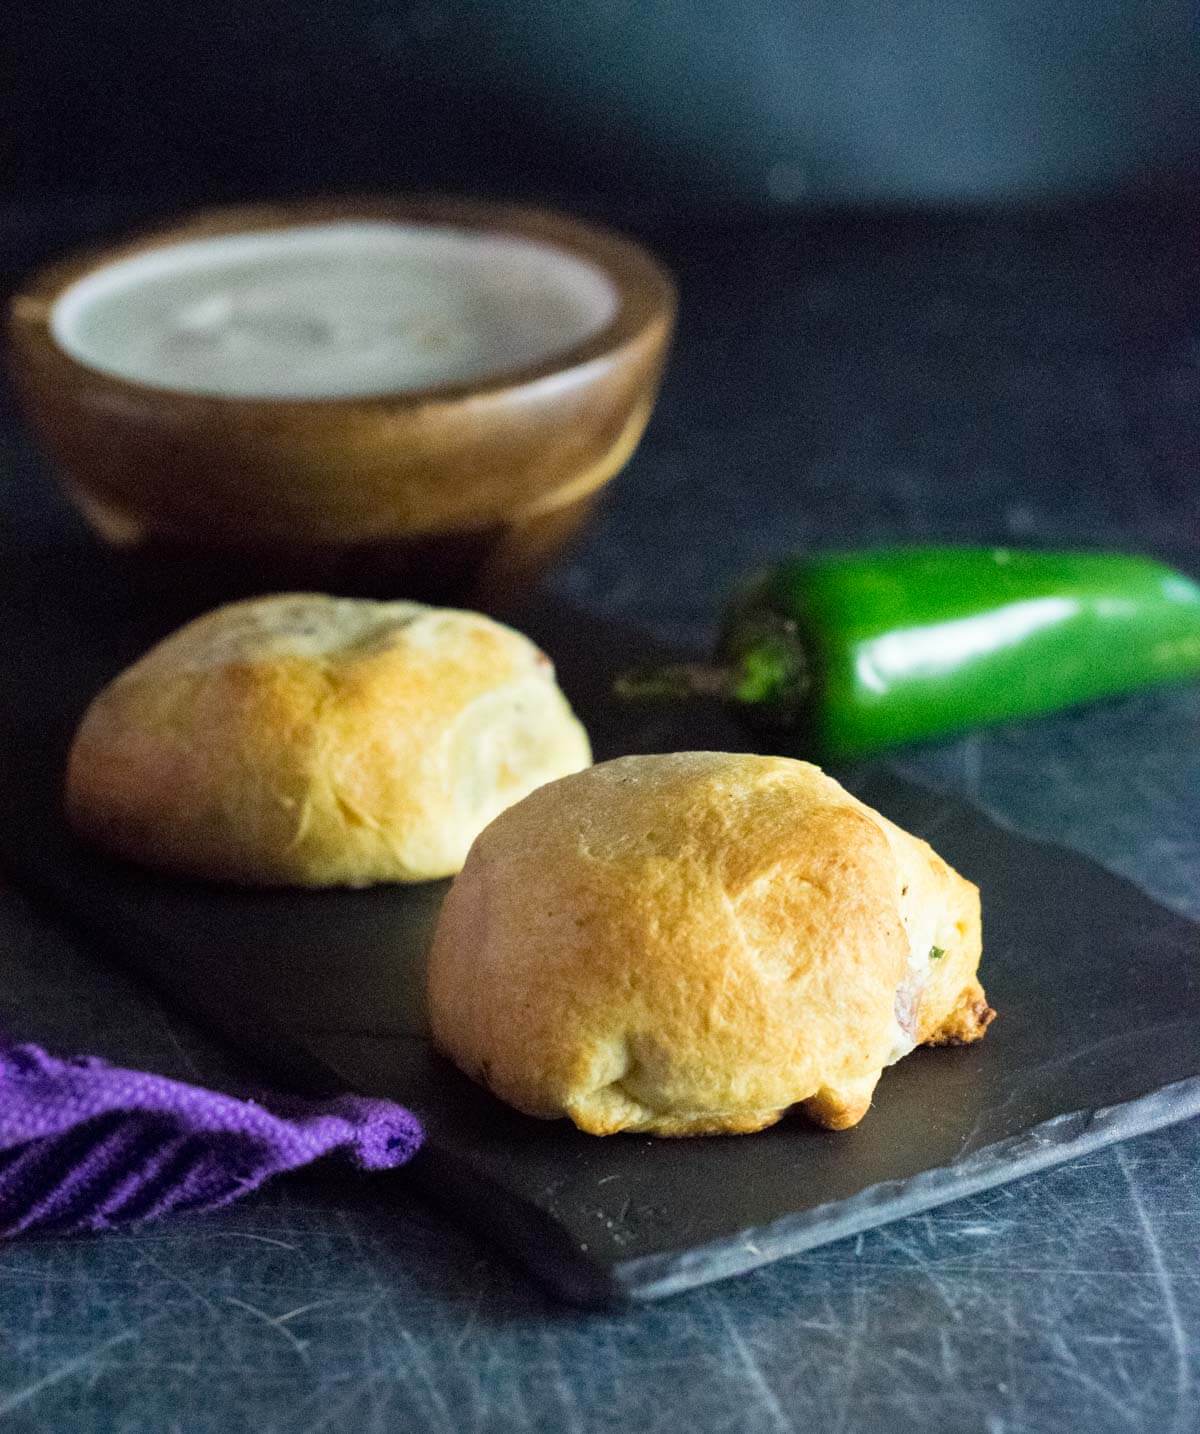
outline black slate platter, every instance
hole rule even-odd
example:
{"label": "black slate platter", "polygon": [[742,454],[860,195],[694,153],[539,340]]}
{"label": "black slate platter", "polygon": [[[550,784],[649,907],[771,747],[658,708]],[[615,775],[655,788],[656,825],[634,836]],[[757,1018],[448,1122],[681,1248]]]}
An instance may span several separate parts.
{"label": "black slate platter", "polygon": [[[432,1053],[423,1035],[422,962],[443,885],[352,893],[251,893],[160,877],[107,861],[77,846],[60,821],[58,791],[63,753],[75,719],[98,684],[197,605],[194,595],[153,601],[91,550],[33,552],[0,545],[5,576],[0,601],[0,861],[8,873],[87,926],[111,953],[251,1054],[274,1080],[310,1090],[349,1087],[403,1099],[427,1122],[428,1144],[405,1176],[503,1245],[559,1296],[590,1305],[648,1300],[737,1273],[1200,1112],[1200,931],[1129,884],[1072,853],[1015,836],[964,805],[900,782],[884,767],[839,773],[864,799],[930,841],[984,891],[986,986],[1001,1018],[976,1048],[916,1053],[885,1074],[869,1117],[847,1134],[820,1133],[797,1116],[758,1136],[684,1141],[585,1137],[563,1123],[537,1123],[505,1108]],[[519,617],[556,658],[564,684],[594,736],[598,756],[689,747],[754,748],[755,740],[712,709],[673,715],[620,710],[605,696],[612,671],[649,651],[644,638],[597,628],[577,614],[529,609]]]}

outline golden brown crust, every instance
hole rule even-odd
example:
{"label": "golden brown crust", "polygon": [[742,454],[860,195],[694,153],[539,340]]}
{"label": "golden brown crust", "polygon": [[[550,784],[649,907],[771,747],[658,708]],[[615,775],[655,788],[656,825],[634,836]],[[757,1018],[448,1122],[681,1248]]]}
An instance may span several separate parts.
{"label": "golden brown crust", "polygon": [[863,1118],[882,1068],[921,1040],[940,1039],[973,994],[980,947],[978,893],[927,847],[864,806],[812,765],[786,759],[714,752],[620,759],[546,786],[501,816],[479,836],[444,905],[430,958],[430,1008],[435,1040],[465,1071],[527,1114],[568,1117],[597,1135],[629,1130],[675,1135],[759,1130],[798,1103],[828,1128],[843,1129]]}
{"label": "golden brown crust", "polygon": [[78,834],[116,854],[156,867],[251,884],[350,885],[438,878],[457,871],[474,836],[499,812],[543,782],[577,770],[591,760],[586,737],[554,681],[550,662],[525,637],[482,616],[410,603],[377,603],[293,593],[229,605],[199,618],[159,644],[97,695],[80,725],[68,761],[65,806]]}
{"label": "golden brown crust", "polygon": [[997,1013],[988,1003],[981,986],[976,982],[972,982],[962,992],[957,1003],[932,1033],[926,1037],[924,1043],[932,1046],[968,1045],[982,1039]]}

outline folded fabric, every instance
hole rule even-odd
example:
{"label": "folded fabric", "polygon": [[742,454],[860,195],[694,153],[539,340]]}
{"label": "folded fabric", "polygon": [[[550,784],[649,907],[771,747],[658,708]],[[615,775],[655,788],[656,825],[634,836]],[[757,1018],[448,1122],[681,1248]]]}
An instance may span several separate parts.
{"label": "folded fabric", "polygon": [[172,1212],[212,1210],[251,1192],[272,1177],[337,1152],[365,1171],[395,1168],[410,1159],[422,1142],[421,1124],[411,1112],[391,1101],[346,1095],[318,1102],[276,1095],[244,1100],[151,1074],[116,1067],[94,1057],[55,1058],[33,1044],[8,1044],[0,1040],[0,1238],[36,1231],[95,1231],[157,1219]]}

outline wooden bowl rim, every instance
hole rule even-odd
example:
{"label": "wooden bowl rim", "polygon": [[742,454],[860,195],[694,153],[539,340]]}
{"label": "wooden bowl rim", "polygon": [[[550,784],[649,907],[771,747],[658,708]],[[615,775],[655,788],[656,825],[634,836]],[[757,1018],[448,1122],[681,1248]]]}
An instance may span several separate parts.
{"label": "wooden bowl rim", "polygon": [[[655,326],[673,322],[677,301],[675,285],[667,270],[638,242],[598,224],[541,207],[440,196],[395,196],[379,195],[233,205],[202,209],[169,222],[140,228],[115,242],[92,245],[35,270],[15,291],[9,309],[9,344],[19,365],[32,361],[57,383],[85,380],[88,386],[117,400],[149,402],[189,410],[226,406],[250,419],[288,413],[298,417],[410,410],[495,396],[563,378],[615,357]],[[601,270],[617,290],[617,310],[611,320],[591,336],[536,362],[474,380],[365,395],[317,397],[247,396],[198,393],[131,380],[84,363],[59,346],[51,330],[51,313],[60,295],[87,274],[143,252],[191,240],[349,219],[442,225],[529,239],[566,252]]]}

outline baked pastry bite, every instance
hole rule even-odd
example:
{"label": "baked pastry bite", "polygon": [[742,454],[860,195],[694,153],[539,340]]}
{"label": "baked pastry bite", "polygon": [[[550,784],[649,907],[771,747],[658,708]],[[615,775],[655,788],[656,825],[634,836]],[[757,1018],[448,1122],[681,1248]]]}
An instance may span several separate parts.
{"label": "baked pastry bite", "polygon": [[981,939],[979,892],[920,841],[870,809],[811,764],[772,756],[691,752],[617,759],[543,787],[494,821],[477,839],[443,906],[430,957],[430,1015],[435,1042],[465,1072],[530,1116],[569,1118],[591,1134],[631,1131],[678,1135],[757,1131],[799,1104],[824,1127],[845,1129],[863,1118],[882,1070],[918,1045],[978,1040],[993,1016],[977,978]]}
{"label": "baked pastry bite", "polygon": [[78,728],[69,757],[64,798],[70,823],[81,836],[113,853],[154,867],[252,885],[361,886],[379,882],[412,882],[451,875],[459,869],[475,836],[501,811],[547,781],[578,771],[590,762],[589,740],[557,686],[550,660],[524,635],[478,614],[403,602],[377,602],[298,593],[234,603],[203,615],[164,640],[110,683],[93,701]]}

